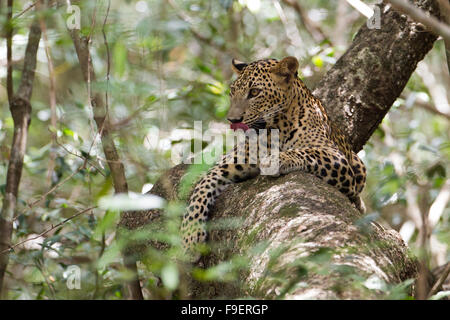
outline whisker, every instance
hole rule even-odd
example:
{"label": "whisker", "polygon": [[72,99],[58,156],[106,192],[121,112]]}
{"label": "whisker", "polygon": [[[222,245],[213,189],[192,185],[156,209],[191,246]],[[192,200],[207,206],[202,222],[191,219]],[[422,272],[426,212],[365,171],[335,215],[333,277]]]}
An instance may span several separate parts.
{"label": "whisker", "polygon": [[254,118],[247,119],[246,124],[250,127],[256,129],[262,129],[266,128],[267,124],[267,120],[271,119],[273,116],[284,109],[284,105],[279,105],[274,109],[269,111],[258,118],[252,117]]}

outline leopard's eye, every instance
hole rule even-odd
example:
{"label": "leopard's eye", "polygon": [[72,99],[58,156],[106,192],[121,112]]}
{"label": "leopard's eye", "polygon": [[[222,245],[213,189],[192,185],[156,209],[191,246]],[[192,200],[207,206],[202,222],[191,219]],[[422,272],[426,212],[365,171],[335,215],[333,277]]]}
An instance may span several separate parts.
{"label": "leopard's eye", "polygon": [[261,90],[257,88],[253,88],[249,91],[248,98],[253,98],[257,96],[261,91]]}

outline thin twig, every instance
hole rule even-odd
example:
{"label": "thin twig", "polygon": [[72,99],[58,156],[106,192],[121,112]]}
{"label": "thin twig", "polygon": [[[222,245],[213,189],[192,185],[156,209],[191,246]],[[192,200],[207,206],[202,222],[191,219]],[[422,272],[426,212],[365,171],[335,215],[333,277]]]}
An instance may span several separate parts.
{"label": "thin twig", "polygon": [[83,161],[87,160],[88,163],[93,167],[104,177],[106,177],[106,174],[102,172],[102,171],[93,161],[88,158],[71,151],[68,149],[56,139],[56,144],[69,154],[70,154],[79,158],[83,160]]}
{"label": "thin twig", "polygon": [[13,245],[9,246],[9,248],[4,250],[0,252],[0,255],[4,254],[9,252],[18,246],[30,241],[35,240],[45,235],[51,231],[63,225],[69,221],[83,214],[96,208],[97,208],[97,206],[93,206],[93,207],[88,208],[76,213],[70,217],[67,218],[61,222],[55,225],[52,224],[49,228],[34,237],[28,238]]}
{"label": "thin twig", "polygon": [[330,39],[325,33],[320,26],[313,21],[308,17],[308,14],[300,4],[299,1],[293,0],[281,0],[285,5],[289,6],[294,9],[298,16],[301,23],[302,23],[306,30],[316,42],[321,42],[326,39],[330,41],[330,45],[333,46]]}
{"label": "thin twig", "polygon": [[91,27],[89,33],[87,37],[87,42],[90,43],[92,34],[95,28],[96,20],[97,5],[97,1],[96,1],[93,14],[92,19]]}
{"label": "thin twig", "polygon": [[121,129],[126,126],[148,106],[145,105],[141,107],[140,107],[134,111],[133,112],[131,115],[126,118],[111,124],[111,131],[116,131]]}
{"label": "thin twig", "polygon": [[416,287],[415,298],[419,300],[423,300],[427,299],[427,294],[430,289],[430,285],[428,280],[430,275],[430,271],[428,267],[430,258],[430,242],[431,230],[429,224],[429,219],[428,215],[429,211],[428,204],[429,203],[428,194],[429,187],[425,185],[419,185],[419,189],[418,191],[421,196],[418,200],[418,205],[420,210],[421,220],[421,227],[419,230],[418,239],[416,241],[420,250],[419,257],[419,273],[417,279],[417,283]]}
{"label": "thin twig", "polygon": [[[94,119],[98,128],[103,128],[101,137],[103,149],[108,163],[113,181],[115,193],[128,193],[128,186],[125,174],[125,170],[123,164],[120,160],[114,141],[110,134],[110,126],[107,112],[107,108],[104,101],[99,93],[92,93],[90,90],[90,80],[95,81],[95,75],[90,57],[89,48],[89,42],[83,41],[77,29],[70,29],[68,30],[73,41],[83,76],[88,86],[88,93],[94,113]],[[124,264],[127,269],[134,274],[133,279],[127,281],[127,294],[129,298],[143,300],[142,292],[137,271],[136,259],[123,250]],[[70,5],[71,1],[67,0],[67,4]]]}
{"label": "thin twig", "polygon": [[213,38],[208,38],[202,35],[193,28],[192,18],[191,18],[181,10],[173,0],[167,0],[167,1],[171,7],[175,10],[176,15],[182,20],[189,24],[189,28],[193,36],[199,40],[200,41],[205,43],[209,45],[215,49],[221,52],[225,52],[226,46],[224,45],[220,45],[214,42]]}
{"label": "thin twig", "polygon": [[50,281],[49,283],[50,276],[45,269],[45,264],[44,266],[43,260],[41,256],[39,258],[39,256],[35,258],[34,257],[35,262],[34,266],[40,271],[44,279],[44,280],[48,287],[52,298],[55,299],[55,296],[56,292],[54,287],[52,283]]}
{"label": "thin twig", "polygon": [[104,42],[106,48],[107,56],[107,72],[106,76],[107,84],[105,95],[105,106],[107,110],[107,114],[108,113],[109,105],[108,94],[109,90],[110,74],[111,63],[110,62],[110,51],[109,46],[106,35],[105,28],[110,9],[111,1],[109,0],[108,3],[107,11],[103,22],[102,31]]}
{"label": "thin twig", "polygon": [[[441,16],[444,21],[449,25],[450,25],[450,2],[447,0],[438,0]],[[450,77],[450,40],[446,39],[445,41],[444,39],[445,45],[446,57],[448,73]]]}
{"label": "thin twig", "polygon": [[300,53],[300,56],[304,56],[306,52],[304,48],[303,43],[304,43],[301,37],[299,30],[298,30],[296,25],[289,22],[287,17],[279,1],[277,0],[272,0],[275,8],[284,27],[286,35],[286,37],[293,46],[295,46]]}
{"label": "thin twig", "polygon": [[443,272],[439,278],[435,283],[431,289],[428,295],[428,299],[429,298],[437,293],[442,285],[446,280],[448,277],[450,273],[450,263],[447,263],[447,264]]}
{"label": "thin twig", "polygon": [[[96,270],[95,277],[95,290],[93,294],[93,299],[97,299],[96,298],[100,289],[100,275],[98,270]],[[97,259],[100,260],[102,257],[106,247],[105,231],[104,230],[102,231],[101,246],[100,251]]]}
{"label": "thin twig", "polygon": [[[413,104],[418,106],[419,107],[424,109],[437,115],[442,116],[448,119],[450,119],[450,114],[444,113],[436,109],[433,105],[422,100],[417,98],[415,98]],[[408,97],[407,95],[403,93],[400,97],[406,101],[407,99],[408,101]]]}
{"label": "thin twig", "polygon": [[[30,204],[28,204],[29,208],[31,208],[41,201],[50,194],[56,190],[62,185],[65,183],[82,170],[85,169],[92,149],[96,140],[96,136],[95,136],[91,143],[90,148],[88,152],[88,154],[84,159],[84,163],[80,166],[70,175],[53,187],[48,191],[42,195],[36,200]],[[101,137],[103,129],[103,125],[100,129],[100,132],[97,133],[100,135]]]}
{"label": "thin twig", "polygon": [[46,197],[57,189],[69,180],[84,168],[84,164],[80,166],[74,171],[74,172],[63,180],[58,183],[45,193],[43,194],[36,200],[31,203],[28,203],[28,207],[31,208],[46,198]]}
{"label": "thin twig", "polygon": [[33,3],[32,3],[24,9],[19,13],[15,15],[12,19],[16,19],[18,18],[27,12],[39,3],[42,0],[38,0]]}
{"label": "thin twig", "polygon": [[[49,75],[49,81],[50,85],[49,96],[50,103],[51,117],[50,125],[55,129],[57,125],[56,102],[56,91],[55,78],[54,67],[47,35],[47,31],[46,24],[42,17],[40,20],[40,25],[42,32],[42,37],[44,42],[44,46],[46,55]],[[51,180],[55,165],[56,154],[53,149],[50,150],[50,155],[47,172],[47,185],[51,186],[52,178]],[[53,147],[55,146],[56,134],[54,131],[51,131],[52,148]]]}

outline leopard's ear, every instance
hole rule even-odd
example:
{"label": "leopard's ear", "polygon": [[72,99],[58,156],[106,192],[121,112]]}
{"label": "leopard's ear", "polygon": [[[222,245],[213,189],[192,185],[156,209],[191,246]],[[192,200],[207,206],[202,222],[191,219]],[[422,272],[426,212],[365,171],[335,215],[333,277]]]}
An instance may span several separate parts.
{"label": "leopard's ear", "polygon": [[296,76],[299,66],[298,59],[292,56],[290,56],[285,58],[280,61],[273,67],[272,67],[270,71],[280,77],[287,83],[288,83]]}
{"label": "leopard's ear", "polygon": [[238,75],[242,73],[242,72],[248,64],[244,62],[234,59],[232,59],[232,70]]}

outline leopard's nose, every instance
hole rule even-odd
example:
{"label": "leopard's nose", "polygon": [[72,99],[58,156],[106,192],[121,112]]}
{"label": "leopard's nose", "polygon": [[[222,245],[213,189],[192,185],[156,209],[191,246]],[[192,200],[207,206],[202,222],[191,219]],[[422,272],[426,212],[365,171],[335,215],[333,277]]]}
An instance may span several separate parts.
{"label": "leopard's nose", "polygon": [[227,120],[231,122],[232,123],[241,123],[243,119],[243,117],[238,118],[240,119],[227,118]]}

